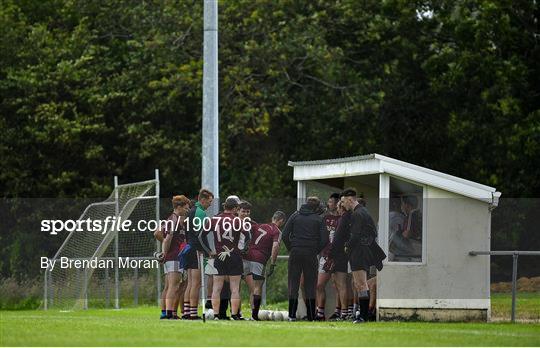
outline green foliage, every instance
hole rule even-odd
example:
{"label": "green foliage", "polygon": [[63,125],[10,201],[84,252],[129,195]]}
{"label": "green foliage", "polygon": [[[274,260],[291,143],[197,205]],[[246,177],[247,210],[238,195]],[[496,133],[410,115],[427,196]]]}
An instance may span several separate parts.
{"label": "green foliage", "polygon": [[[220,46],[220,190],[254,198],[294,197],[295,191],[287,161],[329,158],[376,152],[497,187],[507,197],[532,197],[540,195],[540,142],[538,12],[534,1],[460,1],[392,0],[366,2],[354,0],[326,1],[233,0],[220,2],[219,34]],[[163,196],[184,192],[192,197],[200,184],[202,89],[202,1],[173,2],[63,1],[26,1],[3,0],[0,6],[0,134],[0,189],[5,197],[103,197],[111,191],[113,174],[125,182],[149,178],[154,168],[161,169]],[[18,236],[3,236],[3,248],[20,248],[22,242]]]}

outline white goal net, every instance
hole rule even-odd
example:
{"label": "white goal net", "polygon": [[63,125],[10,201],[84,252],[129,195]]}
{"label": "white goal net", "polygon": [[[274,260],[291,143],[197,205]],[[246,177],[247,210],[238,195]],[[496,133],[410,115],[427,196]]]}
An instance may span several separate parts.
{"label": "white goal net", "polygon": [[[88,220],[105,222],[102,231],[89,230],[87,225],[81,224],[82,230],[75,230],[69,234],[52,260],[55,264],[54,268],[49,267],[44,273],[44,309],[52,308],[65,309],[81,309],[113,306],[117,308],[134,293],[136,302],[139,297],[139,288],[143,291],[151,291],[154,300],[159,297],[160,279],[159,268],[144,270],[137,268],[123,268],[121,261],[127,259],[141,261],[153,259],[153,253],[160,249],[153,236],[153,231],[148,228],[140,229],[139,221],[159,221],[159,179],[157,169],[155,179],[141,182],[119,185],[115,177],[115,189],[107,199],[101,202],[93,203],[86,207],[79,220],[84,221]],[[113,267],[61,267],[61,262],[83,262],[87,260],[105,262]],[[112,221],[125,221],[130,220],[132,228],[128,231],[114,227]],[[148,284],[154,285],[149,289]]]}

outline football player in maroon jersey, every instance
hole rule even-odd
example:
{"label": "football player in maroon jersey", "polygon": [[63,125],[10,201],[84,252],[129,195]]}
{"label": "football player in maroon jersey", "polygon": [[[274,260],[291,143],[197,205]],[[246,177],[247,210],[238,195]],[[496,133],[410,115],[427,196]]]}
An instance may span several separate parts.
{"label": "football player in maroon jersey", "polygon": [[339,297],[339,301],[336,301],[336,311],[328,320],[336,320],[345,319],[352,315],[353,309],[352,299],[353,299],[351,280],[349,274],[348,258],[344,251],[344,242],[349,239],[348,231],[343,227],[348,224],[348,220],[350,217],[350,212],[347,212],[342,205],[340,200],[337,205],[337,212],[339,216],[338,224],[330,250],[329,254],[333,262],[333,268],[332,272],[334,282],[336,286]]}
{"label": "football player in maroon jersey", "polygon": [[185,236],[184,221],[189,211],[189,199],[182,195],[172,197],[173,211],[161,228],[162,229],[164,238],[162,244],[164,271],[166,279],[166,293],[165,297],[166,315],[166,319],[180,319],[177,315],[177,310],[179,303],[184,297],[185,283],[182,283],[182,274],[183,270],[180,269],[180,263],[177,256],[185,245]]}
{"label": "football player in maroon jersey", "polygon": [[259,320],[258,315],[261,303],[261,295],[262,285],[265,279],[265,266],[270,258],[271,262],[266,275],[271,276],[274,271],[281,240],[281,234],[280,227],[286,222],[286,215],[281,211],[277,211],[273,214],[271,223],[257,225],[252,229],[252,233],[248,251],[244,258],[244,272],[248,286],[250,291],[250,295],[253,299],[252,308],[252,319]]}
{"label": "football player in maroon jersey", "polygon": [[213,233],[215,250],[210,250],[203,242],[203,246],[210,255],[214,257],[214,266],[217,270],[218,274],[213,276],[212,305],[214,313],[219,313],[220,305],[220,297],[224,282],[228,278],[230,286],[231,296],[231,319],[238,320],[242,319],[239,314],[240,300],[240,283],[243,267],[241,252],[238,247],[238,244],[242,230],[235,221],[236,220],[241,222],[236,215],[239,205],[238,199],[228,198],[224,204],[224,211],[212,218],[212,227],[210,231],[201,231],[201,238],[203,241],[208,233]]}
{"label": "football player in maroon jersey", "polygon": [[337,204],[340,198],[339,193],[332,193],[328,199],[327,204],[327,211],[324,217],[324,222],[329,235],[329,242],[320,254],[318,275],[316,296],[317,306],[317,311],[316,320],[325,320],[325,315],[324,311],[325,309],[326,293],[325,289],[327,284],[331,277],[331,271],[326,263],[329,262],[329,256],[330,246],[334,238],[334,236],[337,226],[338,220],[340,216],[337,212]]}

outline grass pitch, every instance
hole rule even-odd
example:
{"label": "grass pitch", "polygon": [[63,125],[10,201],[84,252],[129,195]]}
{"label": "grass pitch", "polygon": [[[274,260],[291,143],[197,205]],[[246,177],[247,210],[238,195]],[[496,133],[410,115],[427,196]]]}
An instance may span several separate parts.
{"label": "grass pitch", "polygon": [[72,312],[46,311],[0,311],[0,345],[5,346],[178,346],[359,346],[365,345],[390,346],[432,346],[436,345],[449,346],[540,346],[540,324],[478,323],[404,323],[386,322],[357,325],[346,322],[309,323],[305,322],[250,322],[214,321],[200,322],[158,320],[159,310],[153,306],[118,310],[92,310]]}

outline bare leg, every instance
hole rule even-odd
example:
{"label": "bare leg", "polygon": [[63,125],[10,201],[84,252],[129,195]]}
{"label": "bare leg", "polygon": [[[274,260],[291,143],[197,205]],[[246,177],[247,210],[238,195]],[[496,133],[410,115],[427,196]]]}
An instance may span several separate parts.
{"label": "bare leg", "polygon": [[370,294],[370,298],[369,307],[370,311],[374,310],[374,309],[376,306],[377,289],[376,284],[377,277],[373,277],[367,281],[369,289]]}
{"label": "bare leg", "polygon": [[253,279],[253,275],[251,274],[245,276],[245,281],[248,286],[249,291],[250,301],[251,308],[253,308],[253,297],[255,289],[255,285],[256,286]]}
{"label": "bare leg", "polygon": [[369,293],[368,289],[369,289],[367,282],[367,275],[366,271],[362,270],[353,271],[353,284],[355,289],[358,293],[358,306],[360,311],[360,315],[361,319],[356,317],[355,322],[368,321],[369,305]]}
{"label": "bare leg", "polygon": [[165,276],[168,280],[168,288],[166,298],[166,310],[176,310],[175,306],[179,305],[177,300],[178,298],[180,276],[180,272],[170,272]]}
{"label": "bare leg", "polygon": [[358,298],[357,294],[354,288],[353,287],[352,274],[347,274],[346,280],[347,292],[347,300],[346,304],[350,305],[354,305],[356,303],[356,299]]}
{"label": "bare leg", "polygon": [[229,276],[230,289],[231,293],[231,315],[237,315],[239,312],[241,302],[240,293],[240,286],[241,276]]}
{"label": "bare leg", "polygon": [[226,277],[222,276],[214,275],[213,278],[212,301],[212,305],[214,313],[219,313],[221,300],[221,292],[225,278]]}
{"label": "bare leg", "polygon": [[[187,285],[187,282],[185,281],[181,281],[179,285],[178,292],[178,296],[177,296],[175,304],[174,309],[178,311],[178,308],[179,304],[182,304],[182,314],[184,314],[183,311],[183,307],[184,297]],[[180,280],[182,280],[181,278],[181,274],[180,276]]]}
{"label": "bare leg", "polygon": [[189,276],[190,292],[189,294],[190,304],[191,307],[197,307],[198,305],[199,299],[199,295],[201,284],[201,270],[199,269],[191,269],[188,271]]}
{"label": "bare leg", "polygon": [[161,301],[160,299],[161,308],[162,310],[166,310],[166,300],[168,288],[168,278],[169,277],[165,276],[164,287],[161,294]]}
{"label": "bare leg", "polygon": [[348,295],[347,277],[347,273],[340,272],[336,272],[334,275],[335,283],[336,283],[337,291],[339,298],[340,309],[343,311],[346,309],[349,301]]}
{"label": "bare leg", "polygon": [[319,309],[322,308],[323,314],[324,317],[324,311],[326,299],[326,285],[332,274],[328,273],[318,273],[317,285],[316,290],[316,304],[318,308],[318,312],[319,314]]}
{"label": "bare leg", "polygon": [[212,296],[213,286],[213,277],[212,275],[208,275],[207,280],[207,300],[211,300]]}

